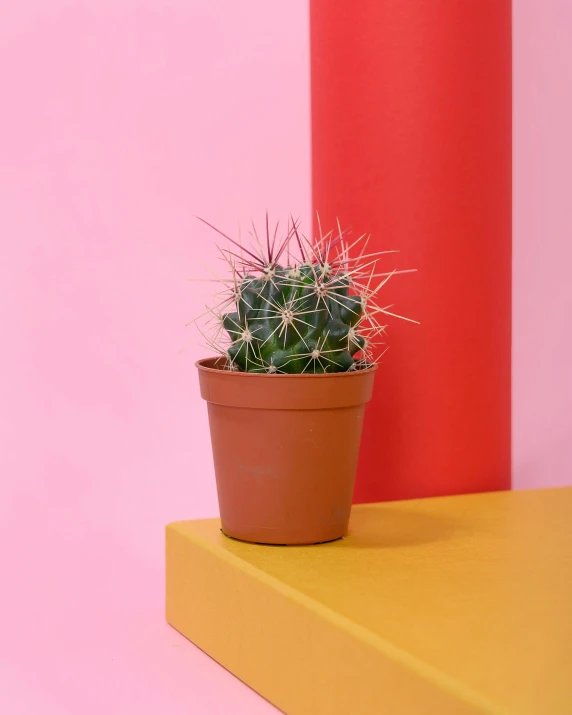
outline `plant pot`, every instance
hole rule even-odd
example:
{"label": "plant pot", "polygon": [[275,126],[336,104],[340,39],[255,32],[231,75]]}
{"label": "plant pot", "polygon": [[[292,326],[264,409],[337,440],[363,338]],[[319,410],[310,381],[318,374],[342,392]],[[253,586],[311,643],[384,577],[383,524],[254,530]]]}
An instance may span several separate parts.
{"label": "plant pot", "polygon": [[279,375],[249,373],[225,370],[219,358],[198,361],[201,395],[207,402],[222,529],[226,535],[245,541],[268,544],[308,544],[331,541],[347,534],[365,405],[371,398],[376,367],[346,373]]}

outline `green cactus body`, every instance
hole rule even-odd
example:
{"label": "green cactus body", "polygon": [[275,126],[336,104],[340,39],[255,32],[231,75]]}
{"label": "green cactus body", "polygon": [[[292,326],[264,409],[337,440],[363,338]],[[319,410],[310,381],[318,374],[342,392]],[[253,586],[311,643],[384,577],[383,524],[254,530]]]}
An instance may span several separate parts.
{"label": "green cactus body", "polygon": [[378,263],[386,252],[367,252],[368,238],[365,234],[349,241],[339,225],[336,230],[323,233],[318,219],[319,236],[310,241],[299,230],[299,222],[290,216],[285,230],[279,231],[279,222],[272,231],[266,213],[265,230],[260,234],[252,222],[251,239],[243,239],[240,230],[237,241],[205,221],[200,220],[227,240],[226,248],[217,247],[231,272],[231,278],[216,278],[224,287],[216,305],[209,307],[194,321],[206,343],[220,357],[219,368],[255,373],[300,374],[338,373],[371,367],[381,358],[378,347],[384,345],[385,317],[403,318],[377,302],[379,291],[396,271],[385,273]]}
{"label": "green cactus body", "polygon": [[261,278],[250,275],[243,277],[236,289],[235,311],[222,315],[222,323],[231,340],[227,353],[231,362],[241,371],[296,374],[305,373],[343,372],[356,368],[355,354],[364,348],[365,340],[356,329],[362,316],[362,297],[350,294],[350,280],[346,274],[329,275],[317,265],[304,264],[298,268],[275,266]]}

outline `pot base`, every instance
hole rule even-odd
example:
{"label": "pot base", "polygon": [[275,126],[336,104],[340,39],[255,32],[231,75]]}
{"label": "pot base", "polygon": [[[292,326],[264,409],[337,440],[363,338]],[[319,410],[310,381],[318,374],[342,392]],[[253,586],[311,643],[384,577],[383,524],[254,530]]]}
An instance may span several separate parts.
{"label": "pot base", "polygon": [[293,518],[290,524],[284,523],[273,526],[261,525],[258,519],[258,523],[250,520],[238,519],[234,521],[229,519],[221,519],[221,531],[226,536],[242,542],[268,545],[287,546],[313,545],[335,541],[347,535],[349,518],[349,509],[346,517],[343,521],[332,524],[325,524],[318,519],[308,520],[304,523]]}
{"label": "pot base", "polygon": [[283,542],[261,541],[257,541],[249,539],[237,537],[227,533],[221,528],[220,531],[224,536],[230,539],[244,543],[249,543],[264,546],[275,546],[279,547],[298,546],[307,546],[331,543],[339,540],[345,538],[345,535],[330,538],[320,541],[307,541]]}

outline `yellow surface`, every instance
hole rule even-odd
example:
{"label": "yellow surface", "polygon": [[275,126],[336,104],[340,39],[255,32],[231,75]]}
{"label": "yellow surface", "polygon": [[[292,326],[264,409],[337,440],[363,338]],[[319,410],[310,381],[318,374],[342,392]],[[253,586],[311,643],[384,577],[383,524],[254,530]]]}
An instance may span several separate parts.
{"label": "yellow surface", "polygon": [[354,508],[347,540],[312,547],[279,547],[251,545],[228,539],[220,533],[218,520],[182,522],[167,526],[167,621],[232,672],[290,715],[395,715],[489,713],[555,715],[572,713],[572,488],[464,496],[359,506]]}

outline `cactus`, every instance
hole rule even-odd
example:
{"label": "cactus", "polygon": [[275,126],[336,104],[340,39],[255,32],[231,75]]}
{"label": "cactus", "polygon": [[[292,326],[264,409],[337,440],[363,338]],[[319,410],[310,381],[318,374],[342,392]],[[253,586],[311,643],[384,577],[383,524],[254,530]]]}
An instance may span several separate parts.
{"label": "cactus", "polygon": [[[379,359],[377,348],[386,326],[379,322],[380,316],[394,314],[376,304],[376,298],[380,289],[395,272],[375,273],[381,253],[364,255],[368,240],[363,236],[349,244],[344,231],[331,232],[313,242],[300,235],[297,222],[291,221],[285,236],[276,247],[277,226],[271,241],[267,215],[265,248],[253,226],[255,244],[246,247],[208,224],[231,243],[231,248],[220,249],[232,272],[232,279],[226,282],[222,301],[216,309],[207,309],[208,325],[215,333],[209,336],[201,330],[209,346],[224,358],[224,367],[232,370],[273,374],[330,373],[363,369]],[[350,258],[350,250],[360,245],[362,250],[356,258]]]}

